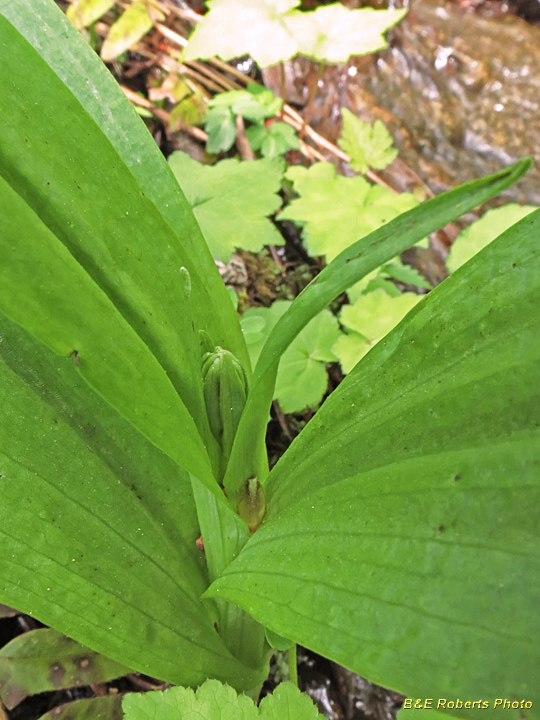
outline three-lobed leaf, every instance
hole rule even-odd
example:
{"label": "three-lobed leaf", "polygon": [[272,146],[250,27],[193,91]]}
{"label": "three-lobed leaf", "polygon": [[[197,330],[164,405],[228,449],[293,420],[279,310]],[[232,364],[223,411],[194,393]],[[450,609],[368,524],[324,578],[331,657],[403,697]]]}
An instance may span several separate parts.
{"label": "three-lobed leaf", "polygon": [[168,720],[262,720],[316,720],[321,717],[311,699],[290,683],[280,683],[271,695],[265,696],[258,707],[246,695],[238,695],[233,689],[213,680],[208,680],[194,692],[191,688],[175,687],[159,693],[147,693],[143,695],[130,694],[125,696],[123,706],[126,720],[157,720],[166,716]]}
{"label": "three-lobed leaf", "polygon": [[237,248],[258,252],[264,245],[283,245],[284,239],[268,218],[282,203],[278,194],[283,173],[283,159],[263,159],[245,162],[234,159],[223,160],[214,166],[202,165],[183,152],[177,151],[170,156],[169,164],[175,175],[192,208],[209,248],[216,259],[227,262]]}
{"label": "three-lobed leaf", "polygon": [[362,121],[346,108],[342,108],[343,129],[337,143],[350,157],[349,165],[352,169],[362,174],[366,173],[370,168],[383,169],[397,157],[398,152],[393,146],[393,139],[381,120],[376,120],[373,125]]}
{"label": "three-lobed leaf", "polygon": [[456,270],[485,247],[504,231],[535,210],[537,207],[526,205],[522,206],[510,203],[497,208],[489,210],[478,220],[463,230],[454,241],[450,249],[446,262],[448,269],[452,272]]}
{"label": "three-lobed leaf", "polygon": [[[298,335],[282,356],[276,381],[274,396],[279,402],[283,411],[287,413],[303,411],[306,407],[317,408],[327,388],[328,380],[324,363],[335,362],[337,358],[332,349],[339,336],[338,323],[330,311],[326,310],[315,317]],[[290,307],[291,301],[275,301],[270,308],[252,308],[247,310],[242,317],[242,324],[253,367],[255,365],[271,331],[279,319]]]}
{"label": "three-lobed leaf", "polygon": [[290,220],[301,225],[303,238],[310,255],[315,256],[323,255],[330,261],[361,237],[368,234],[417,204],[416,200],[411,194],[403,193],[397,196],[381,186],[372,186],[362,177],[347,178],[338,174],[334,164],[319,161],[308,168],[297,166],[290,167],[284,176],[293,183],[294,190],[300,197],[294,200],[276,216],[278,220]]}
{"label": "three-lobed leaf", "polygon": [[344,374],[350,372],[359,360],[378,342],[397,325],[400,321],[423,297],[412,293],[405,293],[392,297],[383,288],[378,288],[359,297],[354,304],[343,306],[339,318],[347,332],[338,338],[332,348],[333,353],[338,357]]}
{"label": "three-lobed leaf", "polygon": [[[311,12],[301,12],[295,9],[299,4],[299,0],[210,0],[208,13],[197,26],[190,39],[184,54],[185,59],[207,58],[219,55],[224,61],[249,53],[262,68],[286,60],[299,53],[327,62],[345,62],[352,55],[360,55],[372,52],[387,46],[383,33],[399,21],[405,14],[407,10],[374,10],[370,8],[351,10],[338,3],[323,7]],[[234,20],[238,17],[242,17],[241,24]]]}

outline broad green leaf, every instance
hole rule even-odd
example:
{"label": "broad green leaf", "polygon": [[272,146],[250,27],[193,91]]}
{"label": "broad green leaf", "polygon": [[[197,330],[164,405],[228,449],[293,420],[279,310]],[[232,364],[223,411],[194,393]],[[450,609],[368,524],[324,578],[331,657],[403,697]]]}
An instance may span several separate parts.
{"label": "broad green leaf", "polygon": [[89,699],[79,700],[65,704],[52,710],[39,718],[39,720],[123,720],[122,703],[123,696],[118,694]]}
{"label": "broad green leaf", "polygon": [[281,200],[278,194],[283,173],[283,161],[279,159],[272,160],[264,159],[247,162],[231,159],[224,160],[213,166],[202,165],[183,152],[177,151],[170,156],[169,163],[181,187],[192,207],[207,243],[214,257],[224,262],[228,261],[236,248],[257,252],[265,245],[283,245],[284,239],[267,217],[279,208]]}
{"label": "broad green leaf", "polygon": [[101,57],[106,62],[110,62],[113,60],[141,39],[153,26],[153,21],[149,14],[147,4],[141,0],[131,3],[117,21],[112,25],[102,46],[101,51]]}
{"label": "broad green leaf", "polygon": [[382,289],[377,289],[371,292],[361,295],[353,305],[347,305],[342,308],[339,318],[341,323],[348,332],[338,338],[332,348],[333,353],[338,357],[344,373],[348,373],[367,352],[400,322],[403,318],[423,297],[412,293],[403,293],[393,298]]}
{"label": "broad green leaf", "polygon": [[486,246],[505,230],[538,208],[533,206],[512,204],[508,204],[501,207],[489,210],[478,220],[462,231],[455,240],[451,247],[446,262],[448,269],[452,272],[465,263]]}
{"label": "broad green leaf", "polygon": [[67,17],[78,30],[91,24],[97,20],[109,10],[114,4],[115,0],[74,0],[68,8],[66,12]]}
{"label": "broad green leaf", "polygon": [[299,51],[297,42],[284,23],[284,18],[299,4],[299,0],[209,0],[208,4],[209,12],[197,25],[184,51],[184,59],[189,60],[219,56],[225,61],[249,53],[262,68],[290,58]]}
{"label": "broad green leaf", "polygon": [[383,227],[358,241],[341,253],[305,288],[278,322],[267,341],[254,372],[246,404],[236,436],[225,480],[228,496],[233,498],[239,489],[238,477],[265,477],[267,470],[257,459],[262,456],[265,436],[266,420],[273,394],[280,357],[306,324],[343,292],[374,270],[437,229],[452,221],[503,190],[523,175],[531,167],[531,159],[525,158],[508,168],[485,178],[465,184],[428,201],[400,216]]}
{"label": "broad green leaf", "polygon": [[208,134],[208,138],[206,148],[209,153],[213,153],[226,152],[233,146],[236,139],[236,128],[235,121],[231,108],[217,105],[208,111],[205,117],[205,129]]}
{"label": "broad green leaf", "polygon": [[177,328],[182,327],[183,299],[175,274],[181,265],[187,268],[191,277],[195,326],[207,330],[216,343],[228,348],[245,363],[248,358],[234,310],[225,305],[226,291],[189,206],[154,141],[113,78],[52,0],[0,0],[0,82],[8,94],[0,109],[1,172],[65,244],[92,276],[122,307],[122,311],[160,361],[192,411],[198,404],[191,399],[197,384],[190,375],[197,363],[185,352]]}
{"label": "broad green leaf", "polygon": [[393,146],[393,139],[382,122],[377,119],[373,125],[362,121],[346,108],[342,108],[343,129],[337,143],[350,157],[349,165],[352,169],[362,174],[366,173],[370,168],[383,169],[397,157],[398,151]]}
{"label": "broad green leaf", "polygon": [[[262,68],[288,59],[299,53],[327,62],[344,62],[352,55],[362,55],[386,47],[386,42],[382,34],[404,16],[406,10],[374,10],[370,9],[350,10],[338,3],[309,12],[300,12],[294,9],[300,4],[298,0],[209,0],[209,13],[198,24],[190,39],[184,55],[187,60],[220,56],[224,61],[249,53]],[[242,23],[236,22],[238,17],[242,17]]]}
{"label": "broad green leaf", "polygon": [[[268,502],[267,519],[207,593],[238,604],[271,629],[333,659],[373,681],[413,697],[485,699],[491,702],[490,718],[539,718],[540,690],[538,683],[540,620],[536,606],[540,587],[540,474],[540,345],[538,333],[538,305],[540,301],[540,253],[536,239],[540,229],[540,210],[514,226],[426,297],[389,336],[365,357],[334,392],[273,469],[265,485]],[[499,697],[531,700],[534,709],[509,711],[492,704]],[[479,711],[462,709],[457,716],[477,718]]]}
{"label": "broad green leaf", "polygon": [[371,8],[350,9],[339,3],[318,7],[314,12],[292,13],[284,18],[284,22],[292,35],[298,43],[297,52],[323,62],[339,63],[346,62],[351,55],[362,55],[374,52],[388,46],[383,33],[397,23],[406,13],[407,9],[375,10]]}
{"label": "broad green leaf", "polygon": [[6,708],[11,709],[17,705],[29,695],[55,690],[107,682],[131,672],[128,668],[97,653],[52,629],[41,629],[30,631],[13,639],[0,650],[0,697]]}
{"label": "broad green leaf", "polygon": [[88,647],[130,667],[171,682],[201,683],[210,673],[242,688],[258,680],[229,655],[214,629],[212,607],[203,605],[199,598],[207,583],[203,559],[195,543],[199,532],[189,479],[179,467],[137,432],[82,381],[72,361],[60,359],[16,326],[0,316],[0,406],[4,409],[0,417],[0,600],[32,615]]}
{"label": "broad green leaf", "polygon": [[192,418],[165,372],[147,346],[135,332],[112,302],[58,239],[23,200],[0,177],[0,213],[3,217],[3,231],[0,238],[2,292],[0,296],[0,310],[60,356],[70,357],[84,379],[144,435],[202,481],[212,482],[208,455]]}
{"label": "broad green leaf", "polygon": [[405,211],[417,205],[417,201],[412,195],[404,193],[397,196],[381,186],[372,186],[364,178],[358,177],[348,178],[338,174],[334,165],[326,162],[315,163],[309,168],[294,166],[288,169],[286,176],[293,183],[295,192],[301,197],[293,200],[276,218],[290,220],[302,226],[302,232],[309,254],[313,256],[323,255],[330,260],[363,236],[375,230]]}
{"label": "broad green leaf", "polygon": [[[279,401],[284,413],[299,412],[307,407],[316,408],[327,389],[328,379],[324,363],[337,361],[332,349],[339,336],[337,320],[330,311],[324,311],[314,318],[304,330],[298,335],[282,357],[278,372],[274,396]],[[252,365],[255,365],[268,336],[279,319],[290,307],[291,301],[275,301],[270,308],[251,308],[244,313],[241,320],[250,354]]]}
{"label": "broad green leaf", "polygon": [[237,695],[233,689],[213,680],[208,680],[195,692],[190,688],[176,687],[160,692],[141,694],[129,694],[124,697],[123,706],[126,720],[157,720],[165,717],[169,720],[233,720],[316,720],[321,717],[311,699],[290,683],[281,683],[272,694],[264,697],[258,709],[251,699],[244,695]]}

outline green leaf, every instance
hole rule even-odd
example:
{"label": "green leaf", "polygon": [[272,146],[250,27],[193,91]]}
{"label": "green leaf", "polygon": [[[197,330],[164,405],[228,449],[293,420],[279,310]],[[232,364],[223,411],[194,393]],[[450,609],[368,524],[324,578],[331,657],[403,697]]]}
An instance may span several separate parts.
{"label": "green leaf", "polygon": [[11,641],[0,650],[0,697],[6,708],[12,709],[29,695],[55,690],[107,682],[131,672],[128,668],[105,657],[76,642],[52,629],[40,629],[27,632]]}
{"label": "green leaf", "polygon": [[295,192],[300,195],[300,199],[295,199],[277,216],[278,220],[290,220],[302,226],[302,233],[309,254],[313,256],[324,255],[329,261],[360,238],[370,233],[417,204],[413,195],[404,193],[397,196],[381,186],[372,186],[361,177],[347,178],[338,174],[334,165],[326,162],[315,163],[309,168],[294,166],[288,169],[286,176],[293,184]]}
{"label": "green leaf", "polygon": [[246,90],[235,90],[217,94],[209,103],[210,107],[229,108],[234,114],[242,116],[250,120],[255,122],[265,118],[273,117],[279,112],[283,103],[283,100],[274,96],[273,92],[255,83],[249,83]]}
{"label": "green leaf", "polygon": [[166,716],[168,720],[189,720],[196,718],[203,720],[316,720],[321,717],[310,698],[290,683],[280,683],[272,695],[268,695],[261,701],[259,709],[255,706],[252,700],[244,695],[237,695],[232,688],[225,686],[214,680],[208,680],[195,692],[190,688],[176,687],[160,692],[126,695],[123,702],[125,720],[157,720]]}
{"label": "green leaf", "polygon": [[423,297],[412,293],[404,293],[392,298],[382,289],[378,289],[360,296],[354,304],[344,306],[340,314],[340,321],[349,334],[342,334],[333,345],[332,350],[339,359],[344,373],[348,373],[367,352],[400,322],[403,318]]}
{"label": "green leaf", "polygon": [[[490,718],[508,718],[508,710],[492,707],[496,698],[525,698],[534,704],[525,717],[539,718],[540,618],[536,610],[540,583],[539,509],[540,505],[540,346],[537,321],[540,298],[540,253],[536,239],[540,229],[540,210],[513,227],[427,296],[391,334],[365,357],[334,392],[273,469],[265,485],[268,503],[267,519],[206,595],[235,602],[272,630],[325,655],[376,682],[413,697],[485,699],[491,702]],[[459,717],[480,717],[476,711],[462,710]]]}
{"label": "green leaf", "polygon": [[283,170],[283,161],[279,159],[272,160],[264,159],[244,162],[234,159],[224,160],[213,166],[202,165],[183,152],[177,151],[170,156],[169,163],[193,209],[208,245],[216,259],[227,263],[236,248],[257,252],[265,245],[282,245],[284,241],[280,234],[268,218],[281,204],[279,192]]}
{"label": "green leaf", "polygon": [[[208,455],[192,418],[165,372],[147,346],[135,332],[115,306],[58,239],[22,199],[0,177],[0,213],[4,219],[3,232],[0,236],[2,292],[0,296],[0,310],[60,356],[70,357],[87,383],[103,397],[143,434],[180,464],[203,481],[212,482]],[[29,269],[27,258],[33,258]]]}
{"label": "green leaf", "polygon": [[239,488],[237,477],[265,477],[267,470],[256,460],[263,452],[267,416],[272,399],[280,357],[307,323],[342,293],[370,272],[413,245],[420,239],[495,195],[524,174],[531,167],[531,159],[525,158],[514,165],[493,175],[463,185],[428,201],[400,216],[383,227],[355,243],[340,254],[305,288],[278,322],[267,341],[254,372],[245,408],[240,422],[224,482],[229,497],[234,497]]}
{"label": "green leaf", "polygon": [[241,687],[256,686],[257,678],[230,656],[215,631],[212,607],[201,604],[200,596],[207,584],[204,561],[194,542],[200,533],[189,478],[174,462],[151,444],[82,381],[72,361],[60,359],[18,327],[0,316],[0,439],[0,600],[28,613],[92,649],[147,674],[173,682],[200,683],[210,674]]}
{"label": "green leaf", "polygon": [[288,149],[301,149],[300,141],[294,129],[286,123],[282,122],[274,122],[267,128],[263,128],[263,133],[258,132],[253,134],[250,132],[253,128],[249,128],[246,134],[254,151],[260,148],[264,157],[271,158],[284,154]]}
{"label": "green leaf", "polygon": [[298,52],[323,62],[338,63],[347,62],[351,55],[363,55],[388,47],[383,34],[403,18],[407,9],[375,10],[371,8],[350,9],[339,3],[329,5],[318,7],[314,12],[292,13],[284,18],[284,23],[298,43]]}
{"label": "green leaf", "polygon": [[230,108],[218,105],[211,108],[205,117],[205,129],[208,134],[208,138],[206,148],[209,153],[227,152],[233,145],[236,139],[236,127],[234,117]]}
{"label": "green leaf", "polygon": [[123,695],[117,694],[83,700],[79,700],[65,704],[52,710],[39,718],[39,720],[123,720],[122,705]]}
{"label": "green leaf", "polygon": [[351,158],[349,164],[352,169],[362,174],[366,173],[370,168],[383,169],[397,157],[398,151],[392,147],[393,140],[383,123],[377,119],[373,125],[362,121],[346,108],[342,108],[342,114],[343,124],[341,136],[338,140],[338,144]]}
{"label": "green leaf", "polygon": [[405,265],[399,260],[385,264],[381,269],[384,275],[394,279],[401,283],[413,285],[430,290],[433,289],[431,283],[422,276],[417,269],[409,265]]}
{"label": "green leaf", "polygon": [[446,263],[449,270],[453,272],[484,248],[505,230],[538,208],[531,206],[522,206],[515,204],[508,204],[501,207],[487,211],[481,218],[462,231],[455,240],[451,247]]}
{"label": "green leaf", "polygon": [[81,29],[91,24],[97,20],[109,10],[114,4],[115,0],[75,0],[68,8],[66,12],[67,17],[76,28]]}
{"label": "green leaf", "polygon": [[[363,55],[387,46],[382,33],[399,21],[405,14],[406,10],[373,10],[369,8],[350,10],[338,3],[310,12],[300,12],[294,9],[300,4],[297,0],[208,0],[209,12],[197,26],[190,39],[183,56],[188,60],[220,56],[224,61],[249,53],[262,68],[286,60],[299,53],[327,62],[344,62],[352,55]],[[241,24],[234,20],[239,16],[243,17]]]}
{"label": "green leaf", "polygon": [[[209,0],[208,4],[209,12],[197,25],[184,52],[185,59],[209,58],[217,55],[225,61],[249,53],[262,68],[290,58],[298,52],[298,44],[284,23],[284,18],[299,4],[299,0]],[[238,22],[238,17],[242,17],[242,22]]]}
{"label": "green leaf", "polygon": [[[328,379],[324,363],[337,361],[332,348],[339,336],[337,320],[330,311],[324,311],[314,318],[304,330],[298,335],[282,357],[278,373],[274,396],[279,401],[284,413],[299,412],[307,407],[316,408],[327,389]],[[241,320],[252,363],[255,365],[268,336],[278,320],[290,307],[291,301],[277,301],[269,308],[251,308],[244,313]]]}
{"label": "green leaf", "polygon": [[133,3],[124,11],[119,19],[112,25],[102,46],[101,51],[101,57],[106,62],[110,62],[127,50],[141,39],[153,26],[153,21],[149,14],[147,4],[141,0]]}
{"label": "green leaf", "polygon": [[225,305],[226,291],[189,206],[154,141],[104,65],[66,19],[60,9],[50,0],[36,0],[29,4],[23,0],[0,0],[0,81],[8,94],[0,109],[1,173],[58,236],[97,283],[120,305],[125,316],[158,359],[192,412],[196,415],[197,397],[195,377],[198,365],[186,350],[177,329],[182,327],[184,299],[175,274],[182,265],[190,272],[195,326],[207,331],[216,343],[232,351],[244,364],[248,358],[234,310]]}

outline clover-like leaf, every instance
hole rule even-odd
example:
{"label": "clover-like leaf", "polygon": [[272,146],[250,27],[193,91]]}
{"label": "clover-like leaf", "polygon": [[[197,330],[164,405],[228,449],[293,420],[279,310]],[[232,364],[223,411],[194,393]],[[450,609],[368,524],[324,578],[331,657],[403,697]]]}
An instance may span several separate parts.
{"label": "clover-like leaf", "polygon": [[[279,401],[284,413],[299,412],[308,407],[315,408],[319,405],[326,390],[328,381],[325,364],[338,360],[331,349],[339,336],[338,323],[332,313],[326,310],[316,316],[296,338],[283,355],[279,367],[274,396]],[[251,308],[242,316],[242,325],[253,366],[255,364],[270,332],[279,319],[291,305],[291,301],[277,301],[269,308]]]}
{"label": "clover-like leaf", "polygon": [[300,149],[300,142],[295,130],[289,124],[279,121],[271,123],[268,128],[261,124],[253,125],[246,131],[246,135],[253,150],[260,150],[263,156],[267,158],[279,157],[289,149]]}
{"label": "clover-like leaf", "polygon": [[213,166],[202,165],[179,150],[170,156],[169,163],[183,191],[191,205],[210,250],[216,259],[227,262],[237,247],[251,251],[258,251],[265,245],[282,245],[284,240],[268,218],[280,205],[281,200],[278,194],[283,172],[283,161],[279,159],[262,159],[249,162],[242,162],[235,159],[226,159]]}
{"label": "clover-like leaf", "polygon": [[378,120],[372,125],[359,119],[352,112],[342,107],[342,114],[343,124],[341,136],[338,140],[338,144],[351,158],[349,164],[352,169],[362,174],[366,173],[370,168],[383,169],[397,157],[398,151],[392,145],[393,141],[390,134],[382,122]]}
{"label": "clover-like leaf", "polygon": [[377,289],[361,296],[354,304],[345,306],[340,313],[340,322],[348,330],[348,334],[342,336],[337,340],[332,349],[339,359],[344,373],[348,373],[365,354],[381,339],[400,322],[403,318],[423,297],[410,293],[403,293],[396,297],[392,297],[382,289]]}
{"label": "clover-like leaf", "polygon": [[313,256],[324,255],[330,261],[348,246],[417,204],[413,195],[405,193],[396,196],[382,186],[372,186],[362,177],[347,178],[338,174],[334,165],[324,162],[315,163],[309,168],[298,166],[290,167],[285,176],[293,182],[294,190],[301,196],[289,204],[276,218],[294,221],[303,227],[303,236],[309,253]]}
{"label": "clover-like leaf", "polygon": [[522,206],[512,203],[488,211],[478,220],[462,231],[453,243],[446,261],[448,269],[452,272],[456,270],[475,255],[505,230],[538,208],[528,205]]}
{"label": "clover-like leaf", "polygon": [[176,687],[160,692],[126,695],[123,702],[125,720],[160,720],[165,717],[169,720],[240,720],[315,720],[321,717],[310,698],[290,683],[282,683],[275,689],[273,694],[265,697],[257,708],[251,699],[244,695],[238,695],[232,688],[214,680],[207,680],[196,692],[189,688]]}
{"label": "clover-like leaf", "polygon": [[230,108],[233,113],[255,122],[262,119],[273,117],[280,110],[283,103],[282,99],[274,96],[273,92],[255,83],[248,83],[246,90],[234,90],[217,94],[209,103],[210,107],[222,107]]}

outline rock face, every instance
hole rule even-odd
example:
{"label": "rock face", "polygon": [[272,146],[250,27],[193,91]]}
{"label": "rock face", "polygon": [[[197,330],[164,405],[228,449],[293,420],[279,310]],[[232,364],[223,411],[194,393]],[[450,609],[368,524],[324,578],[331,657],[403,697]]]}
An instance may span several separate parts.
{"label": "rock face", "polygon": [[[527,154],[535,158],[537,166],[526,179],[506,193],[508,199],[540,205],[540,28],[510,15],[490,18],[467,12],[454,3],[446,5],[430,0],[411,0],[409,14],[390,34],[390,48],[378,54],[354,59],[346,66],[328,68],[319,82],[318,96],[312,115],[312,123],[332,141],[339,135],[339,106],[345,105],[362,118],[371,121],[380,117],[392,133],[400,150],[400,158],[437,192],[461,182],[493,172]],[[304,103],[307,95],[306,87],[316,68],[307,61],[298,60],[286,64],[287,94],[290,101]],[[403,165],[398,162],[386,176],[397,189],[405,189],[415,182],[405,177]]]}
{"label": "rock face", "polygon": [[[372,94],[377,105],[395,118],[397,136],[402,138],[400,157],[431,184],[431,178],[440,176],[441,187],[432,187],[436,192],[442,187],[493,172],[527,154],[535,158],[537,166],[520,185],[509,193],[514,200],[540,204],[540,29],[512,16],[490,19],[467,13],[454,6],[439,6],[425,0],[413,0],[408,16],[395,31],[392,46],[369,64],[360,62],[348,93],[350,105],[360,104],[363,91]],[[431,174],[434,165],[440,171]]]}

